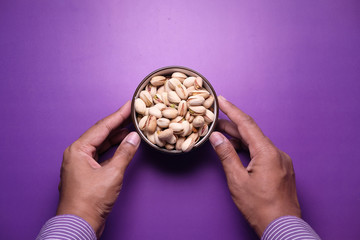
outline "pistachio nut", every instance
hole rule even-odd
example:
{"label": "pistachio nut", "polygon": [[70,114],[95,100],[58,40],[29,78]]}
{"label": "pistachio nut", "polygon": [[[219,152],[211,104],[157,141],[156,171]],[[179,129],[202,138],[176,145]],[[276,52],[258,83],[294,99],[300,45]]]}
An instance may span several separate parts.
{"label": "pistachio nut", "polygon": [[157,118],[161,118],[162,116],[161,109],[160,111],[157,107],[153,106],[155,107],[150,107],[149,110],[149,115],[152,115],[156,117]]}
{"label": "pistachio nut", "polygon": [[151,143],[156,144],[155,138],[155,134],[153,133],[146,132],[146,136]]}
{"label": "pistachio nut", "polygon": [[208,131],[208,125],[206,124],[204,124],[199,130],[198,132],[200,137],[202,137],[206,135]]}
{"label": "pistachio nut", "polygon": [[146,105],[144,102],[144,101],[139,98],[138,97],[135,101],[134,105],[135,109],[136,112],[142,115],[145,115]]}
{"label": "pistachio nut", "polygon": [[191,86],[187,88],[187,89],[189,96],[191,96],[193,91],[197,90],[193,87],[195,86]]}
{"label": "pistachio nut", "polygon": [[171,138],[166,141],[170,144],[175,144],[177,140],[177,138],[174,134],[170,137]]}
{"label": "pistachio nut", "polygon": [[157,125],[156,117],[152,115],[149,115],[147,119],[146,124],[145,130],[149,133],[154,133],[156,129]]}
{"label": "pistachio nut", "polygon": [[173,103],[177,103],[176,104],[180,102],[181,100],[180,98],[175,91],[170,91],[168,94],[168,98],[169,102]]}
{"label": "pistachio nut", "polygon": [[214,97],[211,95],[204,101],[203,106],[208,109],[213,105],[214,101]]}
{"label": "pistachio nut", "polygon": [[143,116],[145,117],[141,118],[141,121],[140,119],[138,126],[139,124],[139,129],[143,131],[144,131],[146,127],[146,123],[148,118],[148,116]]}
{"label": "pistachio nut", "polygon": [[157,93],[161,95],[163,91],[164,92],[165,91],[165,87],[163,86],[162,86],[157,89]]}
{"label": "pistachio nut", "polygon": [[155,144],[159,146],[159,147],[163,147],[165,146],[166,142],[159,139],[159,135],[160,131],[156,131],[154,134],[155,142]]}
{"label": "pistachio nut", "polygon": [[148,116],[149,114],[149,108],[146,108],[145,110],[145,114],[143,115]]}
{"label": "pistachio nut", "polygon": [[176,118],[172,119],[170,123],[180,123],[185,119],[181,116],[177,116]]}
{"label": "pistachio nut", "polygon": [[166,145],[165,143],[165,148],[168,150],[173,150],[175,146],[173,145],[175,144],[171,144],[167,143]]}
{"label": "pistachio nut", "polygon": [[196,78],[194,77],[189,77],[185,79],[183,83],[183,85],[187,88],[192,87],[190,86],[194,86],[194,82]]}
{"label": "pistachio nut", "polygon": [[171,88],[169,86],[169,80],[167,80],[164,85],[164,91],[167,92],[171,91]]}
{"label": "pistachio nut", "polygon": [[181,85],[177,85],[175,88],[175,90],[177,94],[181,99],[186,100],[188,98],[188,94],[187,90],[184,85],[180,84]]}
{"label": "pistachio nut", "polygon": [[206,100],[210,95],[210,93],[206,90],[195,90],[191,92],[191,96],[199,95],[205,98]]}
{"label": "pistachio nut", "polygon": [[161,95],[162,97],[163,103],[168,106],[170,104],[168,98],[168,93],[167,92],[163,92]]}
{"label": "pistachio nut", "polygon": [[207,109],[205,107],[201,106],[189,106],[189,110],[190,114],[195,115],[204,115]]}
{"label": "pistachio nut", "polygon": [[169,127],[170,121],[169,119],[165,118],[160,118],[158,119],[157,120],[157,125],[161,128],[165,128]]}
{"label": "pistachio nut", "polygon": [[169,128],[171,128],[172,129],[174,134],[182,134],[184,132],[184,128],[182,124],[183,123],[170,123]]}
{"label": "pistachio nut", "polygon": [[181,148],[181,150],[184,152],[188,152],[194,147],[195,143],[192,137],[191,139],[190,136],[182,143]]}
{"label": "pistachio nut", "polygon": [[172,78],[176,78],[180,80],[182,83],[187,77],[184,73],[178,72],[174,72],[171,76]]}
{"label": "pistachio nut", "polygon": [[141,99],[145,103],[147,107],[150,107],[153,103],[152,97],[151,96],[149,92],[145,90],[141,91],[139,95]]}
{"label": "pistachio nut", "polygon": [[183,127],[183,133],[180,134],[180,136],[184,137],[190,134],[191,132],[189,131],[192,131],[192,127],[190,130],[190,124],[189,122],[185,120],[186,121],[184,121],[181,123]]}
{"label": "pistachio nut", "polygon": [[158,93],[153,97],[154,104],[155,103],[156,104],[160,103],[164,103],[163,100],[162,95]]}
{"label": "pistachio nut", "polygon": [[[184,117],[186,115],[187,111],[187,104],[185,100],[184,100],[180,101],[180,102],[178,106],[178,115]],[[145,104],[144,105],[145,107]]]}
{"label": "pistachio nut", "polygon": [[164,85],[164,84],[166,80],[167,79],[163,76],[154,76],[150,81],[150,82],[153,86],[157,86],[156,87]]}
{"label": "pistachio nut", "polygon": [[157,88],[154,86],[150,84],[149,83],[146,87],[146,89],[150,94],[153,98],[154,97],[157,91]]}
{"label": "pistachio nut", "polygon": [[185,137],[179,137],[177,141],[175,146],[176,150],[181,150],[181,147],[184,141],[185,141]]}
{"label": "pistachio nut", "polygon": [[205,122],[204,117],[200,116],[196,116],[193,121],[193,123],[192,121],[193,127],[197,128],[201,128],[204,124]]}
{"label": "pistachio nut", "polygon": [[207,109],[206,108],[205,116],[204,114],[204,119],[206,123],[210,123],[214,121],[215,116],[213,112]]}
{"label": "pistachio nut", "polygon": [[203,97],[199,95],[194,95],[196,96],[190,96],[187,101],[190,107],[191,106],[199,106],[203,105],[203,104],[205,101],[204,97]]}
{"label": "pistachio nut", "polygon": [[171,141],[169,140],[173,137],[171,136],[175,136],[173,134],[173,130],[169,128],[167,129],[165,129],[165,130],[158,133],[158,138],[162,141],[166,141],[164,142]]}
{"label": "pistachio nut", "polygon": [[158,103],[154,106],[157,108],[162,111],[163,109],[167,107],[165,104],[161,103]]}
{"label": "pistachio nut", "polygon": [[171,119],[175,119],[173,118],[177,117],[177,110],[173,108],[169,107],[166,108],[162,110],[162,115],[166,118]]}
{"label": "pistachio nut", "polygon": [[176,86],[181,85],[181,82],[176,78],[172,78],[168,81],[169,87],[173,90],[175,90]]}
{"label": "pistachio nut", "polygon": [[197,89],[197,90],[202,88],[203,83],[203,79],[201,77],[197,77],[194,82],[194,88]]}

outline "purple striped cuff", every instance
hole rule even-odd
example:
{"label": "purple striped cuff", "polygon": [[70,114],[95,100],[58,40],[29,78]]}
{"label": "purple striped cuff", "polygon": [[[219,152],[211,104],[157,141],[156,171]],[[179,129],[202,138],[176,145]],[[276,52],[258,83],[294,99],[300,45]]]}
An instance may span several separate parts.
{"label": "purple striped cuff", "polygon": [[293,216],[284,216],[275,220],[271,223],[267,227],[264,232],[261,240],[296,240],[294,239],[301,240],[320,240],[320,238],[310,226],[303,220],[297,217]]}
{"label": "purple striped cuff", "polygon": [[81,218],[74,215],[60,215],[52,218],[45,223],[36,239],[37,240],[53,239],[60,240],[78,239],[95,240],[97,239],[93,229],[86,221]]}

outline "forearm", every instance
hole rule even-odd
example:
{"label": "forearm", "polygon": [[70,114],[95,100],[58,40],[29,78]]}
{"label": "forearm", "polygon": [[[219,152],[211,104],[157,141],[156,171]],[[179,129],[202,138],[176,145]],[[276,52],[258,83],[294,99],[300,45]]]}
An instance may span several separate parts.
{"label": "forearm", "polygon": [[277,239],[288,240],[296,239],[301,240],[305,239],[310,240],[320,240],[320,238],[312,228],[303,220],[297,217],[293,216],[284,216],[275,220],[271,223],[269,225],[265,230],[261,239],[262,240],[273,240]]}
{"label": "forearm", "polygon": [[57,239],[78,239],[95,240],[97,239],[93,229],[91,227],[86,221],[79,217],[72,215],[60,215],[52,218],[45,223],[36,239],[36,240]]}

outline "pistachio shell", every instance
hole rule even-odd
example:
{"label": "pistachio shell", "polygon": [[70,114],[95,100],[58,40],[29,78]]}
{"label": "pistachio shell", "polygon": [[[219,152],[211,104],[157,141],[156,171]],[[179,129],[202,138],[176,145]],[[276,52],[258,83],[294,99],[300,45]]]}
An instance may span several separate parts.
{"label": "pistachio shell", "polygon": [[150,133],[148,132],[147,131],[146,136],[151,143],[156,144],[155,138],[155,134],[154,133]]}
{"label": "pistachio shell", "polygon": [[205,116],[204,114],[204,119],[206,123],[210,123],[214,121],[215,116],[213,112],[207,109],[206,108]]}
{"label": "pistachio shell", "polygon": [[140,114],[143,115],[145,115],[146,107],[146,103],[145,105],[144,101],[139,98],[137,98],[134,103],[135,111]]}
{"label": "pistachio shell", "polygon": [[182,124],[183,123],[170,123],[169,128],[171,128],[172,129],[174,134],[182,134],[184,132],[184,128]]}
{"label": "pistachio shell", "polygon": [[163,99],[161,94],[157,93],[153,98],[153,100],[155,104],[162,103],[163,103]]}
{"label": "pistachio shell", "polygon": [[193,115],[204,115],[207,109],[205,107],[201,106],[189,106],[189,112]]}
{"label": "pistachio shell", "polygon": [[199,95],[205,98],[206,100],[210,95],[210,93],[206,90],[195,90],[191,92],[191,96]]}
{"label": "pistachio shell", "polygon": [[196,96],[190,96],[187,101],[190,107],[191,106],[199,106],[203,105],[203,104],[205,101],[204,97],[203,97],[199,95],[194,95]]}
{"label": "pistachio shell", "polygon": [[170,137],[171,138],[166,141],[170,144],[175,144],[177,140],[176,136],[174,135],[173,135]]}
{"label": "pistachio shell", "polygon": [[172,78],[170,79],[168,84],[169,84],[170,89],[175,90],[176,86],[181,85],[181,82],[176,78]]}
{"label": "pistachio shell", "polygon": [[168,128],[168,129],[165,130],[160,132],[159,134],[158,132],[158,138],[162,141],[166,141],[166,142],[172,138],[173,134],[173,130]]}
{"label": "pistachio shell", "polygon": [[184,85],[180,84],[179,86],[178,84],[175,88],[175,90],[177,94],[180,98],[184,100],[188,98],[188,94],[187,90]]}
{"label": "pistachio shell", "polygon": [[168,98],[169,102],[174,103],[178,103],[182,100],[180,98],[175,91],[170,91],[168,94]]}
{"label": "pistachio shell", "polygon": [[146,124],[145,130],[149,133],[154,133],[156,129],[157,125],[156,117],[152,115],[149,115],[147,119]]}
{"label": "pistachio shell", "polygon": [[159,103],[155,105],[155,107],[162,111],[163,109],[167,107],[166,105],[162,103]]}
{"label": "pistachio shell", "polygon": [[150,107],[149,110],[149,114],[155,116],[156,118],[160,118],[162,117],[162,113],[161,112],[158,108],[154,106],[155,107]]}
{"label": "pistachio shell", "polygon": [[182,150],[181,147],[184,141],[185,141],[185,137],[182,137],[178,138],[178,139],[175,146],[176,150]]}
{"label": "pistachio shell", "polygon": [[164,85],[164,84],[166,80],[167,79],[163,76],[154,76],[150,81],[150,82],[152,85],[157,87],[160,86]]}
{"label": "pistachio shell", "polygon": [[177,115],[177,110],[173,108],[169,107],[166,108],[162,110],[162,114],[165,118],[172,119],[176,117]]}
{"label": "pistachio shell", "polygon": [[165,143],[165,148],[168,150],[173,150],[175,146],[173,145],[175,144],[171,144],[167,143],[166,145]]}
{"label": "pistachio shell", "polygon": [[154,86],[150,84],[149,83],[146,87],[146,89],[150,94],[153,98],[154,97],[157,91],[157,88]]}
{"label": "pistachio shell", "polygon": [[189,77],[185,79],[183,83],[183,85],[187,88],[192,87],[190,86],[194,86],[194,82],[196,78],[194,77]]}
{"label": "pistachio shell", "polygon": [[153,103],[153,101],[151,96],[149,92],[145,90],[141,91],[139,95],[141,99],[145,103],[147,107],[151,106]]}
{"label": "pistachio shell", "polygon": [[196,116],[193,121],[192,123],[195,128],[199,128],[203,126],[205,122],[204,117],[200,116]]}
{"label": "pistachio shell", "polygon": [[178,72],[174,72],[171,76],[172,78],[176,78],[180,80],[182,83],[187,77],[184,73]]}
{"label": "pistachio shell", "polygon": [[181,147],[181,150],[184,152],[188,152],[194,147],[195,143],[193,139],[189,136],[183,143]]}
{"label": "pistachio shell", "polygon": [[177,116],[176,118],[172,119],[170,123],[180,123],[185,119],[181,116]]}
{"label": "pistachio shell", "polygon": [[211,95],[204,101],[203,106],[208,109],[209,108],[213,105],[214,99],[215,98]]}
{"label": "pistachio shell", "polygon": [[203,79],[201,77],[197,77],[194,82],[194,88],[197,89],[201,89],[203,84]]}
{"label": "pistachio shell", "polygon": [[[185,100],[184,100],[180,101],[180,102],[178,106],[178,115],[184,117],[186,115],[187,111],[187,104]],[[145,104],[144,105],[145,107]]]}
{"label": "pistachio shell", "polygon": [[169,86],[169,80],[167,80],[164,85],[164,89],[166,93],[167,92],[171,91],[171,88]]}
{"label": "pistachio shell", "polygon": [[195,90],[194,86],[191,86],[187,88],[187,89],[189,96],[191,96],[193,91],[195,91]]}
{"label": "pistachio shell", "polygon": [[144,131],[146,127],[146,123],[148,118],[148,116],[145,116],[140,120],[138,126],[139,124],[139,129],[143,131]]}
{"label": "pistachio shell", "polygon": [[192,127],[190,130],[190,123],[187,121],[183,121],[181,124],[183,125],[183,129],[184,129],[182,134],[179,135],[183,137],[184,137],[190,134],[189,131],[192,131]]}
{"label": "pistachio shell", "polygon": [[160,131],[156,131],[154,134],[155,141],[156,145],[158,145],[160,147],[164,147],[166,143],[166,142],[159,139],[159,135]]}
{"label": "pistachio shell", "polygon": [[157,125],[162,128],[167,128],[169,126],[170,122],[170,120],[166,118],[159,118],[157,121]]}
{"label": "pistachio shell", "polygon": [[170,103],[168,99],[168,93],[167,92],[163,92],[161,95],[162,97],[163,103],[168,106]]}
{"label": "pistachio shell", "polygon": [[157,91],[158,94],[163,94],[161,93],[165,91],[165,88],[166,87],[162,86],[158,88]]}
{"label": "pistachio shell", "polygon": [[208,125],[206,124],[204,124],[199,130],[198,132],[200,137],[202,137],[206,135],[208,131]]}

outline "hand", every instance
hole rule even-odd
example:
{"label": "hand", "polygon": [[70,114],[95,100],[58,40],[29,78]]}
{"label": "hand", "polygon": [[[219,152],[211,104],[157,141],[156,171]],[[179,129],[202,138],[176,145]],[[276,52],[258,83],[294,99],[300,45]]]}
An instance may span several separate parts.
{"label": "hand", "polygon": [[245,169],[239,157],[230,141],[225,136],[218,132],[214,132],[210,137],[210,141],[221,161],[225,172],[230,192],[234,202],[238,208],[259,236],[261,237],[266,227],[275,219],[287,215],[291,215],[301,217],[301,212],[297,197],[295,182],[295,176],[291,159],[287,154],[276,148],[273,144],[262,132],[253,119],[224,98],[220,96],[219,101],[220,109],[229,117],[232,122],[225,120],[219,120],[219,128],[231,136],[241,140],[244,146],[249,149],[251,161]]}
{"label": "hand", "polygon": [[[101,235],[107,215],[109,214],[121,190],[123,178],[125,170],[135,153],[140,143],[139,135],[135,132],[125,135],[129,132],[121,127],[129,117],[130,113],[130,103],[129,101],[114,113],[98,122],[88,130],[77,140],[65,150],[61,170],[61,179],[59,187],[60,193],[60,200],[56,215],[69,214],[76,215],[84,219],[91,225],[98,237]],[[99,164],[96,160],[99,153],[107,151],[111,146],[120,143],[121,143],[111,159],[105,161]]]}

